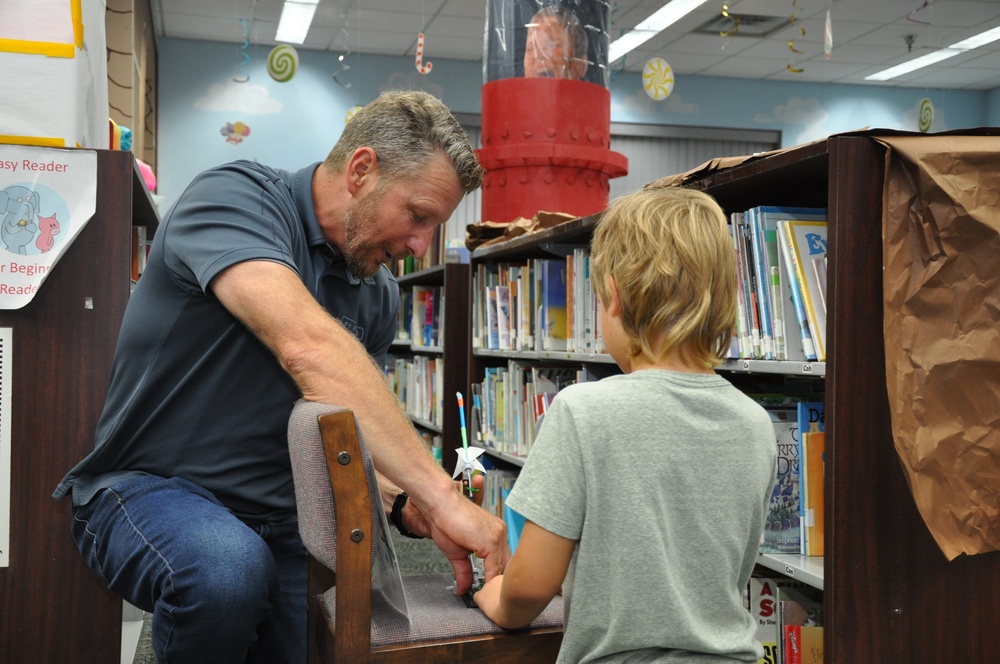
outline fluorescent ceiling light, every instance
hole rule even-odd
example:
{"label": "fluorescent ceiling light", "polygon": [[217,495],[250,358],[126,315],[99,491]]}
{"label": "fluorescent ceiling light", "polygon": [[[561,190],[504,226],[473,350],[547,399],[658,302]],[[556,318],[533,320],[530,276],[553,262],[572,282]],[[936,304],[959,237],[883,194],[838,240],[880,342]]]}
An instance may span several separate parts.
{"label": "fluorescent ceiling light", "polygon": [[283,7],[276,34],[275,41],[303,44],[314,16],[319,0],[286,0]]}
{"label": "fluorescent ceiling light", "polygon": [[610,44],[609,51],[609,65],[652,38],[688,14],[707,2],[709,0],[672,0],[641,22],[632,30]]}
{"label": "fluorescent ceiling light", "polygon": [[1000,39],[1000,26],[998,26],[945,48],[924,55],[868,76],[863,80],[880,81],[885,81],[942,61]]}

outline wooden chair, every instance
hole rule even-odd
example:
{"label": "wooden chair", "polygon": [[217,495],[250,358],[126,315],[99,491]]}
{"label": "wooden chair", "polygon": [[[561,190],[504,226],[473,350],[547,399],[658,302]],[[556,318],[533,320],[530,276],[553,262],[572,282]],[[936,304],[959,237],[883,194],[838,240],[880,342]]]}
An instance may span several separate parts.
{"label": "wooden chair", "polygon": [[362,440],[352,411],[334,406],[304,401],[297,402],[289,422],[289,443],[299,515],[299,527],[309,555],[309,662],[363,663],[440,662],[455,664],[460,662],[532,664],[555,661],[562,639],[562,598],[557,596],[539,618],[525,629],[510,631],[500,629],[477,608],[470,608],[447,587],[455,581],[447,574],[402,578],[409,618],[394,609],[379,578],[385,570],[372,577],[373,564],[380,564],[375,554],[385,555],[388,536],[371,458]]}

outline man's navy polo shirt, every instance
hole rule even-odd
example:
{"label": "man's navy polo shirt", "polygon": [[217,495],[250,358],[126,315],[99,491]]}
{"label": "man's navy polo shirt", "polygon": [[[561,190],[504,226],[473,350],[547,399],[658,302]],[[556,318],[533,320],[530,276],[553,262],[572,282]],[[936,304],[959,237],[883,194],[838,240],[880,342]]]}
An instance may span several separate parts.
{"label": "man's navy polo shirt", "polygon": [[384,266],[375,277],[357,280],[323,237],[313,206],[312,177],[318,163],[293,173],[243,161],[212,169],[196,177],[157,229],[145,270],[127,306],[119,336],[108,399],[96,433],[95,450],[68,474],[53,493],[59,499],[72,489],[74,503],[83,504],[119,478],[140,473],[186,478],[208,489],[241,518],[281,523],[294,515],[294,493],[286,439],[288,417],[300,391],[269,350],[208,291],[212,279],[231,265],[250,260],[274,261],[292,268],[321,304],[361,341],[380,367],[394,335],[399,298],[397,282]]}

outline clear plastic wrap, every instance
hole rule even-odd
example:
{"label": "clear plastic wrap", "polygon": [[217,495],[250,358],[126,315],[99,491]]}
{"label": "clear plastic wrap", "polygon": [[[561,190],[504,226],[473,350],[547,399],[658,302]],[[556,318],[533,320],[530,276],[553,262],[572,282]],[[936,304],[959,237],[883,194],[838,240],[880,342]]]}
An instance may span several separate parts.
{"label": "clear plastic wrap", "polygon": [[610,73],[608,65],[610,6],[605,0],[489,0],[487,4],[486,31],[484,42],[484,82],[517,77],[544,77],[588,81],[609,89]]}

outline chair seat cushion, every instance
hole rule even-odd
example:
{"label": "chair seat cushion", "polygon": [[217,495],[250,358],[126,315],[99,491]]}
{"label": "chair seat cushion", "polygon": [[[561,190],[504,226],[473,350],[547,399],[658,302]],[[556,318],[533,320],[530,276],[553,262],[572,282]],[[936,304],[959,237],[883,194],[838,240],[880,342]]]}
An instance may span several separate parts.
{"label": "chair seat cushion", "polygon": [[[501,633],[505,631],[490,620],[477,608],[470,608],[448,587],[454,585],[454,579],[447,574],[403,577],[403,584],[409,610],[409,624],[396,613],[389,611],[379,611],[374,596],[372,610],[372,646],[380,646],[448,638]],[[563,598],[557,595],[537,618],[529,625],[531,629],[563,627]],[[322,608],[326,614],[335,620],[335,587],[321,597]]]}

